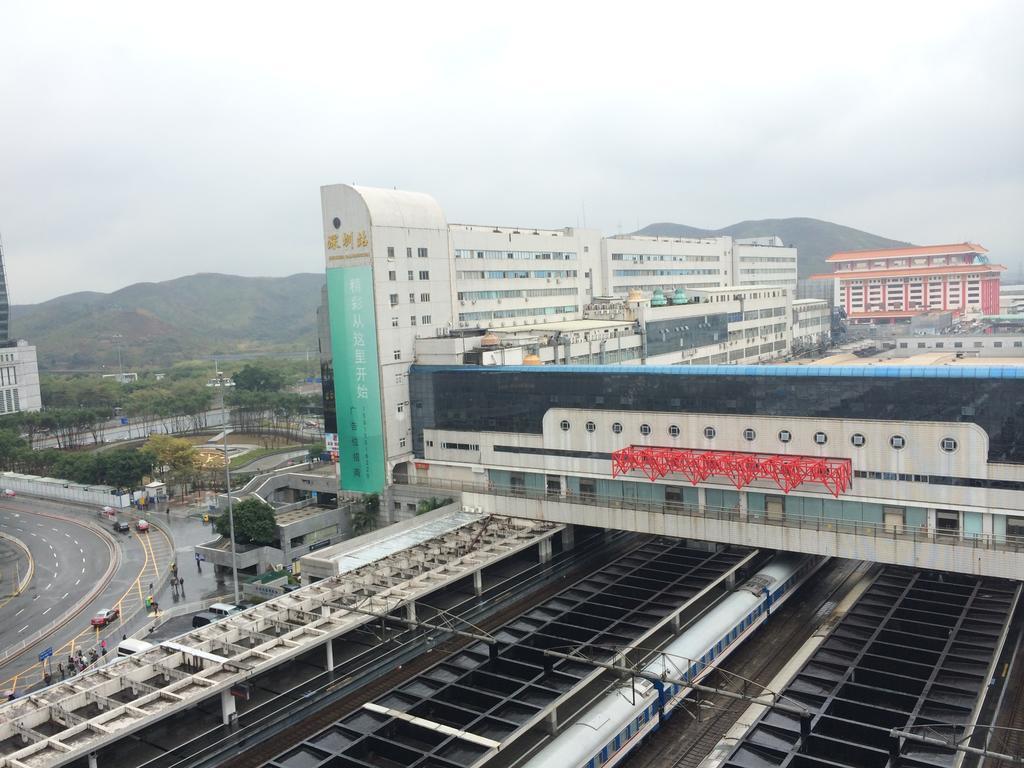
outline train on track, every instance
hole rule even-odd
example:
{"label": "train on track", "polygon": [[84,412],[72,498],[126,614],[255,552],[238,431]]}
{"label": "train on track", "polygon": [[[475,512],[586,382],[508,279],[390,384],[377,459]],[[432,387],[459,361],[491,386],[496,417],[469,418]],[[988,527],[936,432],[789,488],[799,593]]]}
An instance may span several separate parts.
{"label": "train on track", "polygon": [[[784,602],[796,588],[824,563],[824,559],[792,554],[779,554],[747,581],[682,632],[643,668],[644,675],[696,683],[709,673],[762,623],[769,617],[772,608]],[[636,677],[615,687],[530,758],[521,768],[610,768],[620,763],[649,735],[656,730],[693,688]]]}

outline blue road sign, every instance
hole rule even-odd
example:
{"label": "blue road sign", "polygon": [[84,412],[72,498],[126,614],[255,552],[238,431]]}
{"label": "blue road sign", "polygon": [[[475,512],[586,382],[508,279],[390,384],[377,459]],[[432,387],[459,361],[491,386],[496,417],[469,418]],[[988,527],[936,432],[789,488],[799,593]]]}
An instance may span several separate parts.
{"label": "blue road sign", "polygon": [[123,425],[128,425],[129,421],[130,420],[126,417],[121,417],[120,420],[120,424]]}
{"label": "blue road sign", "polygon": [[50,657],[52,657],[53,653],[53,647],[47,647],[46,649],[39,653],[38,657],[40,662],[41,662]]}

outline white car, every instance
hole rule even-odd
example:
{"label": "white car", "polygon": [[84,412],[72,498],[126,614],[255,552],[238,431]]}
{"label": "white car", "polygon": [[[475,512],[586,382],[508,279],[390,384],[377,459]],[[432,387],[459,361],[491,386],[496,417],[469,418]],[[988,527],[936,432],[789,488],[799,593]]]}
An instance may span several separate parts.
{"label": "white car", "polygon": [[16,492],[12,489],[4,489],[3,494],[6,497],[14,497],[16,496]]}

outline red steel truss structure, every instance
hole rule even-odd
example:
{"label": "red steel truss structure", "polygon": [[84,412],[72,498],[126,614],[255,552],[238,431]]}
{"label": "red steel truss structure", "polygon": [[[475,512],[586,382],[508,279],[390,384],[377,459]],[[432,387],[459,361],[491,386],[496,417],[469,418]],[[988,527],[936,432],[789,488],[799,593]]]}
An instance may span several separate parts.
{"label": "red steel truss structure", "polygon": [[849,459],[723,451],[712,451],[631,445],[612,453],[612,478],[640,469],[652,481],[673,473],[683,474],[694,485],[713,476],[726,476],[739,489],[758,479],[774,481],[785,494],[806,482],[822,483],[836,498],[850,487],[852,476],[852,465]]}

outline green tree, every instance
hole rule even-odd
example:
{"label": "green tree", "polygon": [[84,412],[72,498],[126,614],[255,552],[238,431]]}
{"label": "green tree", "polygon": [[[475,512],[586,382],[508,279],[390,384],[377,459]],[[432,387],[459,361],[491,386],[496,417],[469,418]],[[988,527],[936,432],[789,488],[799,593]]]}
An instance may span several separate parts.
{"label": "green tree", "polygon": [[284,388],[287,382],[285,374],[280,371],[276,370],[261,362],[247,364],[232,377],[236,387],[239,391],[256,392],[279,392]]}
{"label": "green tree", "polygon": [[104,483],[112,486],[120,490],[132,491],[140,485],[144,477],[152,473],[155,461],[154,455],[148,451],[128,449],[117,449],[93,454],[97,461],[97,478],[94,482]]}
{"label": "green tree", "polygon": [[454,502],[454,499],[450,497],[440,499],[436,497],[430,497],[432,498],[420,500],[417,505],[417,515],[422,515],[446,505]]}
{"label": "green tree", "polygon": [[350,519],[352,526],[352,533],[357,536],[368,532],[376,528],[378,523],[380,507],[380,498],[378,494],[374,493],[365,496],[362,503],[354,508],[350,514]]}
{"label": "green tree", "polygon": [[[276,521],[273,508],[261,500],[254,498],[248,498],[233,505],[233,512],[235,532],[235,543],[242,544],[269,545],[277,539]],[[224,513],[217,518],[215,525],[217,532],[226,538],[230,536],[230,522],[228,514]]]}

